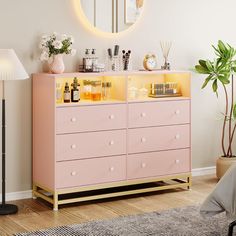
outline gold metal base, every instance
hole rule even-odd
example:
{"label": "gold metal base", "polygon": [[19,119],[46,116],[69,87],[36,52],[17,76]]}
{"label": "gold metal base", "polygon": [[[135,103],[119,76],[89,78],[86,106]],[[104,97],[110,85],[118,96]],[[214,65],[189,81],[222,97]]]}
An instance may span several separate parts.
{"label": "gold metal base", "polygon": [[[185,188],[190,189],[192,182],[192,178],[191,173],[186,173],[173,176],[168,176],[150,179],[135,180],[131,180],[111,183],[101,184],[96,185],[92,186],[83,186],[74,188],[70,188],[54,190],[49,189],[43,186],[38,183],[33,182],[33,198],[41,198],[53,205],[53,210],[57,211],[59,205],[80,202],[94,200],[109,198],[128,195],[132,195],[140,193],[145,193],[163,190],[179,188]],[[128,185],[131,188],[127,188]]]}

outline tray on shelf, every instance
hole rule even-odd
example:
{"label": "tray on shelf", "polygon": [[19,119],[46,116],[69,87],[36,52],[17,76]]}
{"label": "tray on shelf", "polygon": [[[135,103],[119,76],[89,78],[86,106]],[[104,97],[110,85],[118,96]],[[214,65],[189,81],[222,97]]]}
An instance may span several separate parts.
{"label": "tray on shelf", "polygon": [[147,95],[152,98],[156,98],[171,97],[180,97],[183,95],[181,93],[177,93],[175,94],[157,94],[155,95],[151,94]]}

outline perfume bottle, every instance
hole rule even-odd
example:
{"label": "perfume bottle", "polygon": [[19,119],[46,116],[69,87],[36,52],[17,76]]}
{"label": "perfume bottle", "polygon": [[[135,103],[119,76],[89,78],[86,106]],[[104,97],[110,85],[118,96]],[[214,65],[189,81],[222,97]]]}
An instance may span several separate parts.
{"label": "perfume bottle", "polygon": [[72,86],[71,93],[71,102],[79,102],[80,98],[80,83],[79,85],[77,77],[75,77],[72,84],[70,85]]}
{"label": "perfume bottle", "polygon": [[70,90],[68,82],[66,82],[64,92],[64,103],[70,103]]}

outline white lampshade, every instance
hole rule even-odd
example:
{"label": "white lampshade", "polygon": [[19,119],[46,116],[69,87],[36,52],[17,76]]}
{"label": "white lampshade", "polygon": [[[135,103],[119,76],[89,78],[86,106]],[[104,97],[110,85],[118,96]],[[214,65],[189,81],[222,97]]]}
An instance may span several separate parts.
{"label": "white lampshade", "polygon": [[29,77],[23,66],[17,56],[13,49],[0,49],[0,80],[21,80],[29,78]]}

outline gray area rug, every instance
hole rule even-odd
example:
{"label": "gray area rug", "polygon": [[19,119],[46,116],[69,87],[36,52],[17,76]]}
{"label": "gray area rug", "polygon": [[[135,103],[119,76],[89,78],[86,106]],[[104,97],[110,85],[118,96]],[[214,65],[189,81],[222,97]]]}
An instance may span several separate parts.
{"label": "gray area rug", "polygon": [[111,220],[95,221],[88,223],[65,226],[32,232],[15,234],[15,236],[157,236],[222,236],[227,235],[228,223],[224,213],[210,218],[202,218],[199,213],[199,207],[191,206],[159,212],[155,212],[138,215],[115,218]]}

